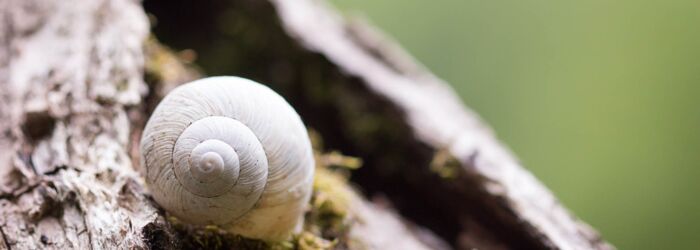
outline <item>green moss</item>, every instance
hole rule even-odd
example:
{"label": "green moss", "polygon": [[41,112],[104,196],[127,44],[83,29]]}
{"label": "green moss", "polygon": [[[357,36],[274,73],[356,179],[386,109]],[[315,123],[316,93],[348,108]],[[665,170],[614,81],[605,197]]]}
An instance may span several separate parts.
{"label": "green moss", "polygon": [[180,249],[212,249],[216,250],[221,249],[237,249],[254,250],[271,249],[272,244],[263,241],[251,239],[231,234],[217,227],[211,226],[201,227],[189,225],[181,223],[174,218],[168,218],[177,233],[180,243]]}
{"label": "green moss", "polygon": [[305,231],[318,235],[333,238],[342,236],[347,228],[347,212],[352,195],[351,191],[347,187],[346,179],[340,175],[331,172],[323,168],[319,168],[316,173],[316,177],[314,181],[314,191],[310,203],[310,210],[306,216]]}
{"label": "green moss", "polygon": [[323,155],[320,159],[325,166],[332,168],[342,168],[354,170],[359,168],[362,164],[362,160],[358,158],[354,157],[343,156],[340,152],[336,151],[332,151]]}
{"label": "green moss", "polygon": [[337,244],[337,240],[331,241],[327,240],[308,232],[304,232],[297,236],[297,243],[298,249],[303,250],[312,250],[331,249]]}
{"label": "green moss", "polygon": [[174,52],[168,49],[159,43],[154,37],[150,37],[145,44],[145,51],[147,55],[144,67],[145,79],[147,83],[151,84],[162,81],[168,78],[167,74],[168,74],[167,66],[174,60],[178,60],[177,59]]}
{"label": "green moss", "polygon": [[146,57],[144,71],[144,79],[151,89],[151,91],[158,91],[160,95],[166,94],[159,88],[170,88],[174,86],[196,78],[200,75],[201,69],[191,62],[196,58],[196,53],[191,50],[185,50],[177,52],[162,44],[154,37],[150,37],[145,41],[144,50]]}
{"label": "green moss", "polygon": [[430,170],[445,179],[456,179],[460,173],[461,163],[450,153],[448,149],[442,149],[435,152],[431,161],[430,166]]}
{"label": "green moss", "polygon": [[[313,191],[310,203],[310,208],[305,217],[304,231],[300,234],[295,236],[296,244],[297,249],[331,249],[337,247],[341,247],[347,244],[347,234],[350,228],[351,222],[349,214],[349,207],[352,200],[355,195],[348,185],[349,170],[359,168],[362,160],[352,157],[345,156],[336,151],[324,154],[316,152],[315,156],[317,165],[313,186]],[[320,143],[320,138],[317,138],[316,143]]]}

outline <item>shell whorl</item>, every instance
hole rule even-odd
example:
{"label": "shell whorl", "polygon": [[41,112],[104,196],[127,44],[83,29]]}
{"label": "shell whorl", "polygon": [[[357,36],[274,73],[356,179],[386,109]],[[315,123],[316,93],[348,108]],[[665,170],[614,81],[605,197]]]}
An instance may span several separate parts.
{"label": "shell whorl", "polygon": [[160,103],[147,123],[141,142],[141,150],[146,179],[156,201],[170,213],[187,222],[198,224],[213,224],[248,237],[267,239],[280,239],[285,237],[300,224],[305,206],[309,199],[314,166],[310,143],[305,128],[298,115],[284,99],[265,86],[245,79],[234,77],[212,77],[185,84],[175,89]]}
{"label": "shell whorl", "polygon": [[[196,195],[209,198],[223,195],[228,192],[238,192],[232,188],[261,191],[265,184],[267,173],[267,159],[263,147],[251,130],[241,123],[231,118],[220,116],[211,116],[196,121],[187,127],[178,138],[173,151],[174,167],[175,176],[184,189]],[[245,197],[249,199],[261,196],[257,191]],[[242,185],[237,185],[241,174],[245,179]],[[248,208],[255,204],[248,204],[244,206],[238,206]]]}

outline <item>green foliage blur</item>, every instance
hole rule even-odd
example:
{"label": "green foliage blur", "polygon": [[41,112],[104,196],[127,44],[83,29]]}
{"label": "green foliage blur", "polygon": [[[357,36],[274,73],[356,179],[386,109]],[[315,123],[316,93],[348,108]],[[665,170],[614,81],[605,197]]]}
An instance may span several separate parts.
{"label": "green foliage blur", "polygon": [[575,214],[601,231],[604,237],[620,249],[700,249],[700,67],[700,0],[665,0],[588,0],[584,1],[522,0],[487,1],[483,0],[413,0],[391,1],[363,0],[334,0],[333,3],[351,15],[363,15],[390,34],[437,75],[451,83],[467,104],[481,114],[529,169],[555,193]]}

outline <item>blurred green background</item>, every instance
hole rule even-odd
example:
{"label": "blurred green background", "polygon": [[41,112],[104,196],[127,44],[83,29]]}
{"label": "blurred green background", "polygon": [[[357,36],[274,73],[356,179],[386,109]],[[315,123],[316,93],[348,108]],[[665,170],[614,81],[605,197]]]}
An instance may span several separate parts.
{"label": "blurred green background", "polygon": [[392,36],[436,74],[453,85],[467,105],[479,112],[528,167],[578,216],[601,231],[604,237],[621,249],[700,249],[700,112],[698,105],[700,90],[700,1],[594,0],[579,1],[519,0],[486,1],[482,0],[413,0],[391,1],[363,0],[333,0],[347,14],[365,16]]}

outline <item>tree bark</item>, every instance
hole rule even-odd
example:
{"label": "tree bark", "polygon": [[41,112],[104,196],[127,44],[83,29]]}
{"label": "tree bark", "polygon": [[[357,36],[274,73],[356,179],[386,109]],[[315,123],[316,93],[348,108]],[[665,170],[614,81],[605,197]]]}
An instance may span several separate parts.
{"label": "tree bark", "polygon": [[146,89],[142,77],[143,57],[142,46],[149,29],[146,17],[137,3],[128,1],[41,1],[5,0],[0,3],[2,69],[0,75],[2,87],[2,131],[0,159],[2,159],[0,221],[5,248],[26,249],[53,248],[102,248],[117,247],[130,248],[142,246],[141,228],[162,218],[153,203],[144,196],[140,179],[132,167],[132,160],[129,154],[130,132],[129,113],[139,104]]}
{"label": "tree bark", "polygon": [[[438,249],[459,248],[504,249],[517,248],[612,249],[596,232],[570,215],[544,187],[516,161],[472,111],[465,107],[446,84],[414,62],[405,52],[362,21],[345,21],[320,1],[184,1],[179,4],[194,7],[171,11],[171,1],[153,1],[144,3],[157,21],[155,34],[176,47],[195,49],[205,72],[243,76],[267,83],[291,102],[308,125],[322,134],[325,145],[321,151],[337,149],[363,158],[364,166],[353,173],[352,182],[373,199],[369,201],[344,182],[337,185],[349,198],[344,234],[337,237],[336,247],[356,249]],[[149,21],[139,1],[123,0],[0,0],[0,149],[0,245],[0,249],[101,249],[108,248],[166,249],[190,247],[192,237],[218,237],[227,233],[218,231],[212,233],[177,225],[151,198],[140,174],[138,138],[149,113],[161,98],[174,86],[200,77],[199,69],[149,38]],[[227,235],[219,248],[251,246]]]}

